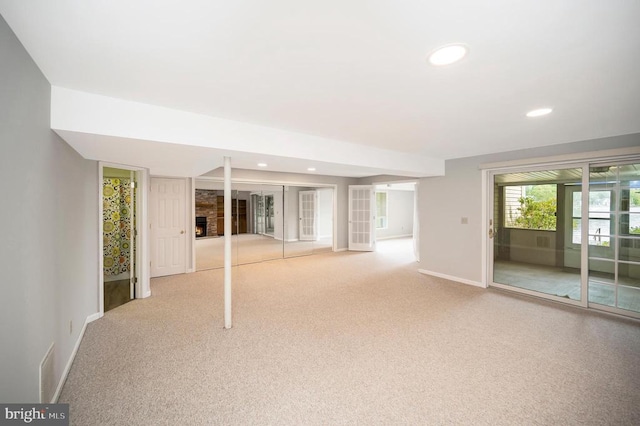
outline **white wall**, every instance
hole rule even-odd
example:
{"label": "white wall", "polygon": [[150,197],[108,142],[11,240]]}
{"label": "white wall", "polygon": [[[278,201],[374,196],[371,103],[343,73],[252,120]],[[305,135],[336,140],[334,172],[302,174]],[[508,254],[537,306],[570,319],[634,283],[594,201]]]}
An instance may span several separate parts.
{"label": "white wall", "polygon": [[[0,399],[3,403],[39,401],[39,365],[51,343],[55,343],[54,382],[59,383],[87,317],[98,312],[98,163],[83,159],[50,129],[50,85],[1,17],[0,18],[0,124],[0,191],[3,197],[0,221],[3,225],[0,264],[2,272],[2,295],[0,303]],[[70,332],[70,320],[74,328]]]}
{"label": "white wall", "polygon": [[376,238],[381,239],[412,235],[413,229],[414,205],[414,191],[394,190],[386,190],[388,203],[387,217],[388,225],[386,229],[376,229]]}
{"label": "white wall", "polygon": [[[620,136],[489,155],[452,160],[446,161],[444,177],[422,178],[419,185],[420,255],[421,255],[420,268],[428,271],[451,276],[478,283],[482,281],[482,246],[483,242],[482,227],[482,175],[479,165],[488,163],[571,154],[617,148],[640,146],[640,134]],[[468,217],[468,224],[461,224],[461,217]]]}

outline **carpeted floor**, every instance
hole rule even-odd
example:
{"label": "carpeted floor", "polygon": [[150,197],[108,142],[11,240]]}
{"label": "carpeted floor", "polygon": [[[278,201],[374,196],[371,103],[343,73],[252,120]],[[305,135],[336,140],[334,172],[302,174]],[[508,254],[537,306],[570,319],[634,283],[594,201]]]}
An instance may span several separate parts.
{"label": "carpeted floor", "polygon": [[59,401],[70,404],[72,425],[321,425],[458,424],[483,425],[640,425],[640,322],[502,292],[472,287],[417,273],[418,265],[403,255],[384,250],[376,253],[331,253],[241,266],[234,269],[234,329],[222,330],[222,269],[152,280],[152,297],[122,305],[89,325]]}

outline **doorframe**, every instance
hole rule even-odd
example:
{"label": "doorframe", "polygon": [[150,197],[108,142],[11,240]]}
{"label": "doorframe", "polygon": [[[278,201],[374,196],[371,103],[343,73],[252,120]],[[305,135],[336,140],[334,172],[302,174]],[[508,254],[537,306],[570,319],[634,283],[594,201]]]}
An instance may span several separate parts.
{"label": "doorframe", "polygon": [[[502,173],[509,172],[535,169],[556,168],[584,167],[582,179],[583,197],[586,190],[588,200],[589,178],[589,166],[594,163],[625,161],[640,155],[640,147],[630,147],[588,152],[584,152],[539,158],[532,158],[480,165],[482,184],[482,224],[481,228],[482,236],[482,286],[486,288],[492,283],[493,259],[489,258],[493,251],[493,239],[489,237],[489,222],[494,202],[494,197],[491,177],[498,172]],[[575,301],[505,285],[494,284],[495,288],[505,289],[511,291],[582,308],[596,310],[633,318],[640,318],[640,314],[633,312],[596,304],[590,304],[588,300],[588,240],[587,247],[581,251],[581,301]],[[588,220],[582,222],[583,243],[588,237]],[[583,203],[582,210],[582,217],[588,217],[588,203]]]}
{"label": "doorframe", "polygon": [[[185,182],[185,189],[184,194],[185,198],[184,215],[184,220],[183,224],[185,231],[184,254],[185,273],[190,273],[195,272],[195,234],[194,230],[195,206],[195,178],[190,178],[162,175],[149,175],[147,176],[148,182],[147,189],[145,193],[148,197],[151,190],[151,179],[165,179],[180,180]],[[146,228],[149,231],[147,239],[148,251],[148,259],[146,265],[149,269],[149,277],[152,278],[151,273],[151,243],[153,235],[149,218],[151,209],[147,209]],[[151,294],[149,289],[149,296]]]}
{"label": "doorframe", "polygon": [[137,232],[136,243],[136,278],[135,291],[136,299],[150,297],[150,277],[148,225],[148,200],[149,170],[145,168],[101,161],[98,161],[98,282],[98,298],[99,318],[104,317],[104,245],[103,236],[104,232],[103,225],[103,183],[105,167],[133,171],[138,173],[138,191],[136,195],[136,228]]}
{"label": "doorframe", "polygon": [[415,260],[418,263],[420,263],[420,217],[419,210],[420,198],[419,193],[420,183],[420,179],[405,179],[401,180],[383,181],[378,182],[376,181],[371,183],[374,187],[374,195],[376,191],[375,187],[379,185],[390,185],[408,183],[414,184],[414,189],[413,191],[414,195],[413,222],[413,226],[411,231],[412,235],[412,242]]}

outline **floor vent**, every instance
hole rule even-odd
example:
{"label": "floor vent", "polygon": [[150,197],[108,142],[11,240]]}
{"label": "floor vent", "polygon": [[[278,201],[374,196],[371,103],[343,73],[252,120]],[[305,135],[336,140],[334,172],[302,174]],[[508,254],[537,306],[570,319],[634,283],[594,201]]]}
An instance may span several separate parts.
{"label": "floor vent", "polygon": [[54,368],[54,351],[55,343],[52,343],[42,361],[40,367],[39,377],[40,379],[40,403],[51,403],[54,397],[56,390]]}

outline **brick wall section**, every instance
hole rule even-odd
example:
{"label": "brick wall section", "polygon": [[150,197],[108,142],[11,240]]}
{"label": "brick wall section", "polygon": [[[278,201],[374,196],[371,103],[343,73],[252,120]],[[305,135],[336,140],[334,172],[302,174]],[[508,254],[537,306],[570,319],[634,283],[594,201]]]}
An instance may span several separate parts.
{"label": "brick wall section", "polygon": [[[195,207],[196,217],[203,216],[207,218],[207,237],[216,236],[218,235],[217,224],[217,190],[210,190],[196,189],[195,194]],[[194,223],[195,225],[195,218]]]}

